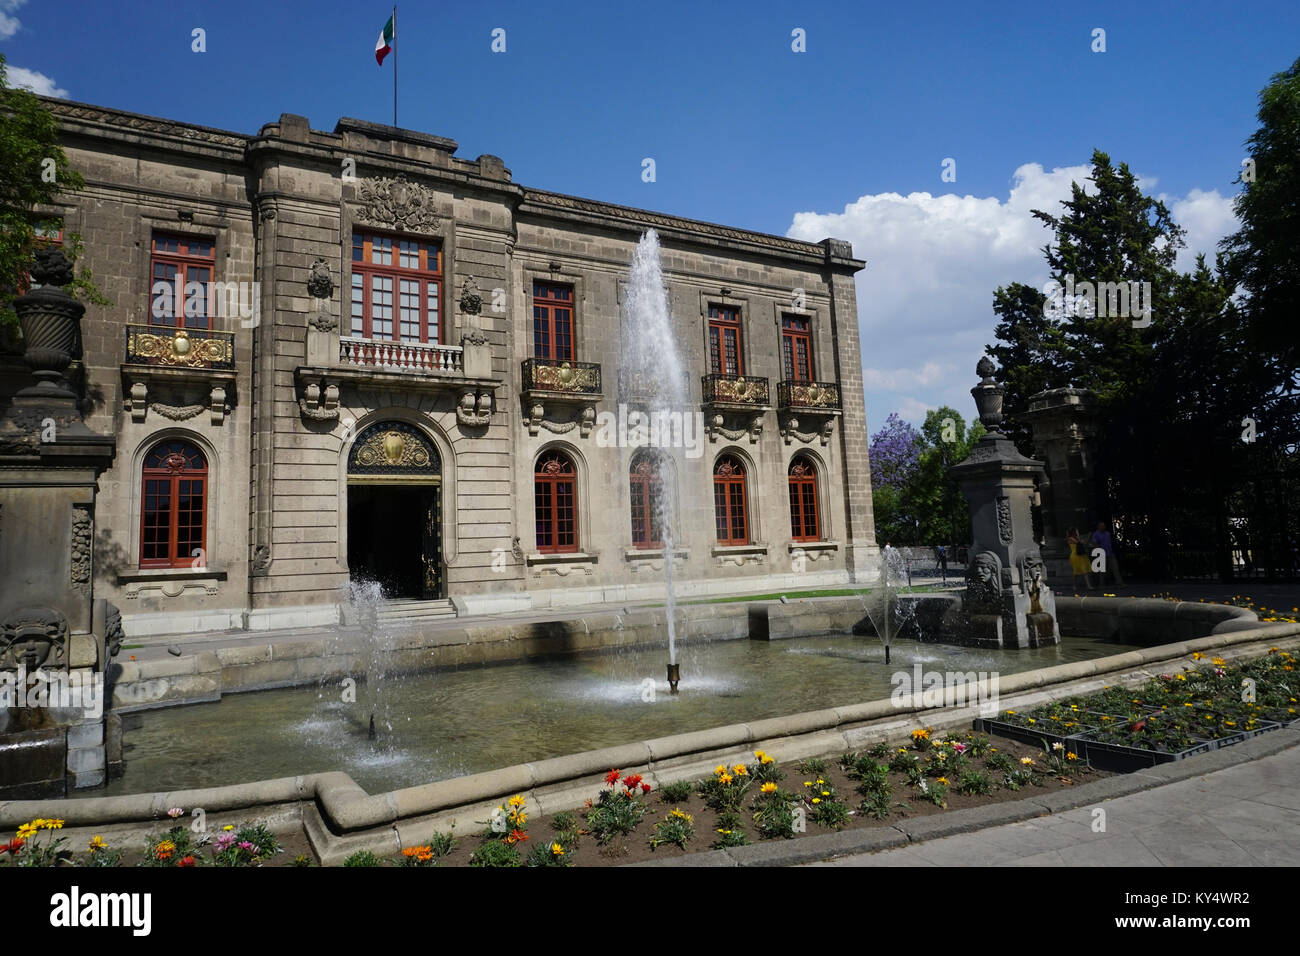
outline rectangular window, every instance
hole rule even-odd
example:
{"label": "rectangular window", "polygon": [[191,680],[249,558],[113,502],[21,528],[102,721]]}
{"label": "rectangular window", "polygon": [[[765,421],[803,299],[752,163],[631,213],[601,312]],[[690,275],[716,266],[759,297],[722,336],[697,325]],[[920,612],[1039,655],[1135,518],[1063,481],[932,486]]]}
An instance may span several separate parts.
{"label": "rectangular window", "polygon": [[436,344],[442,341],[441,288],[443,279],[441,247],[437,243],[354,231],[352,239],[351,336],[379,341]]}
{"label": "rectangular window", "polygon": [[740,314],[738,307],[709,305],[709,334],[710,368],[712,373],[736,377],[743,375],[743,369]]}
{"label": "rectangular window", "polygon": [[573,361],[574,290],[573,286],[535,280],[533,289],[534,357],[556,361]]}
{"label": "rectangular window", "polygon": [[810,331],[810,320],[806,317],[786,314],[782,318],[782,355],[784,380],[788,382],[811,382],[814,378]]}
{"label": "rectangular window", "polygon": [[211,239],[155,233],[152,239],[151,253],[149,322],[153,325],[202,329],[212,329],[212,316],[207,294],[214,278],[215,246]]}

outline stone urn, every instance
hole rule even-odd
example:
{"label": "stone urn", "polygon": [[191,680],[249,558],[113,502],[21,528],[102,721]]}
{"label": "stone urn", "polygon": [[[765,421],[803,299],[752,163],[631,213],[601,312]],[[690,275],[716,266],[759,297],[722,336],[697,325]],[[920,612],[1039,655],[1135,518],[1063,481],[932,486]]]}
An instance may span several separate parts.
{"label": "stone urn", "polygon": [[25,345],[24,360],[39,381],[38,388],[56,388],[68,366],[81,353],[80,322],[86,308],[63,288],[73,280],[72,265],[64,253],[57,249],[39,249],[36,254],[36,263],[31,270],[31,278],[39,287],[13,301],[13,307],[19,318]]}
{"label": "stone urn", "polygon": [[996,383],[993,376],[997,368],[986,355],[977,363],[977,374],[981,376],[981,380],[971,391],[977,407],[981,423],[991,432],[997,432],[1003,421],[1003,407],[1004,387]]}

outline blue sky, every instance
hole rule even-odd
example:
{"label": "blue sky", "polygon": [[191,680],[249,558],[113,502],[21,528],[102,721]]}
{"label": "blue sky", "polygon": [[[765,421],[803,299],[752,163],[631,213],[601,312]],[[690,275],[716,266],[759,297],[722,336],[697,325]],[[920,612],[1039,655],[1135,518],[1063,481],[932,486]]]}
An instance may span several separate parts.
{"label": "blue sky", "polygon": [[[1235,226],[1229,204],[1261,87],[1300,56],[1300,3],[1290,2],[830,4],[748,3],[408,3],[399,4],[397,47],[401,125],[454,138],[462,155],[499,154],[522,184],[813,240],[831,234],[850,239],[869,267],[858,279],[869,422],[873,430],[895,409],[917,422],[926,408],[947,402],[970,416],[974,364],[992,336],[991,291],[1007,281],[1045,281],[1039,248],[1047,240],[1027,210],[1055,204],[1097,147],[1126,163],[1171,205],[1196,247],[1206,250]],[[0,45],[15,79],[68,98],[250,133],[285,111],[307,115],[316,128],[331,129],[339,116],[392,121],[392,58],[377,68],[372,50],[391,3],[87,2],[0,1]],[[506,53],[491,52],[492,30],[505,29]],[[792,29],[805,30],[807,53],[792,52]],[[640,178],[644,157],[656,159],[656,182]],[[206,31],[206,53],[191,51],[194,28]],[[945,158],[956,160],[956,182],[940,180]],[[1105,29],[1105,53],[1091,51],[1094,28]]]}

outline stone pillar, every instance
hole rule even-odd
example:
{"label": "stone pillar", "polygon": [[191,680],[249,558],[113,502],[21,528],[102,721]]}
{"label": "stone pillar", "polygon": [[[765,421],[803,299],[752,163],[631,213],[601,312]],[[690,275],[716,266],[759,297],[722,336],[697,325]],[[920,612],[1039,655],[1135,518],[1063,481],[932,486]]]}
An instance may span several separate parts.
{"label": "stone pillar", "polygon": [[1040,392],[1030,397],[1028,409],[1019,416],[1030,425],[1035,452],[1046,464],[1046,478],[1041,487],[1044,542],[1042,551],[1050,581],[1068,582],[1072,580],[1066,536],[1070,527],[1077,527],[1084,535],[1090,531],[1097,514],[1094,498],[1094,474],[1096,439],[1098,428],[1095,396],[1089,389],[1059,388]]}
{"label": "stone pillar", "polygon": [[875,539],[862,368],[854,276],[866,263],[852,258],[852,245],[842,240],[826,239],[821,242],[826,251],[825,278],[831,294],[830,319],[833,339],[839,345],[835,350],[835,379],[839,383],[843,413],[839,421],[839,445],[846,516],[845,561],[850,580],[855,583],[874,583],[880,578],[880,549]]}
{"label": "stone pillar", "polygon": [[992,379],[995,366],[986,356],[976,367],[982,381],[972,389],[982,422],[989,431],[978,442],[967,459],[951,469],[970,505],[973,547],[968,569],[964,606],[968,619],[967,638],[976,644],[1007,647],[1025,647],[1060,642],[1053,595],[1045,580],[1043,560],[1033,536],[1032,504],[1036,484],[1043,472],[1043,462],[1023,457],[1010,439],[1001,433],[1003,388]]}
{"label": "stone pillar", "polygon": [[38,384],[18,391],[0,424],[0,799],[64,796],[67,789],[101,785],[108,775],[108,754],[114,743],[105,732],[106,671],[122,639],[120,617],[111,605],[93,599],[94,512],[98,477],[113,462],[115,439],[89,431],[78,408],[78,398],[62,375],[80,351],[80,320],[85,308],[61,288],[72,279],[72,268],[60,250],[41,250],[31,274],[40,287],[13,302],[23,330],[27,362]]}

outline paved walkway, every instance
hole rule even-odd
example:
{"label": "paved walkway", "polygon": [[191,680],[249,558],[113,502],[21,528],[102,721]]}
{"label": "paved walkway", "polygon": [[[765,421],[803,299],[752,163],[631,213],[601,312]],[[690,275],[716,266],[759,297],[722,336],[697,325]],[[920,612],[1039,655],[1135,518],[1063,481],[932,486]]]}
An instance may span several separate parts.
{"label": "paved walkway", "polygon": [[1087,807],[1053,815],[873,853],[855,854],[812,866],[1295,866],[1300,865],[1300,747],[1293,748],[1219,771],[1099,803],[1105,814],[1105,832],[1093,832],[1094,807]]}

